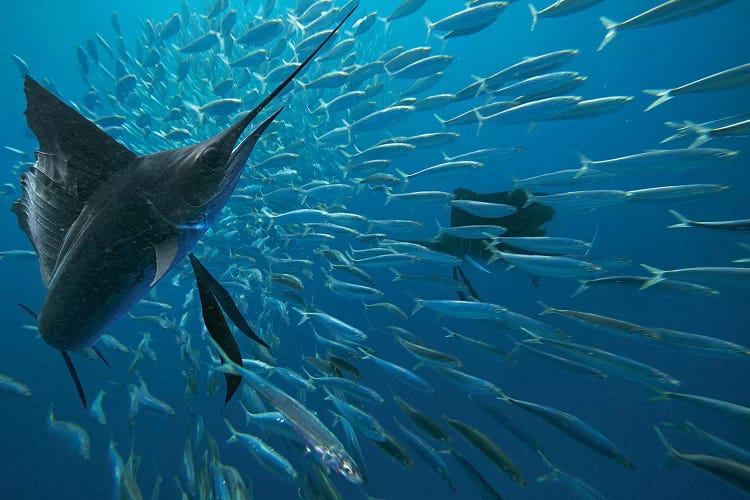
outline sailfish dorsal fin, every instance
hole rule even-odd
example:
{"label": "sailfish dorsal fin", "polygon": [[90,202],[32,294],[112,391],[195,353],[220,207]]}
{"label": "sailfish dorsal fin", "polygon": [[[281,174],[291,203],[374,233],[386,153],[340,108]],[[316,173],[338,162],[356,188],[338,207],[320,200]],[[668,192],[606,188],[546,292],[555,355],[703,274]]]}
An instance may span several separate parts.
{"label": "sailfish dorsal fin", "polygon": [[60,248],[67,232],[80,213],[89,197],[110,177],[131,164],[137,156],[27,75],[24,86],[27,102],[26,116],[28,125],[39,141],[39,149],[36,154],[37,162],[20,178],[24,195],[12,205],[20,226],[30,239],[39,257],[42,280],[48,285],[56,264]]}
{"label": "sailfish dorsal fin", "polygon": [[27,101],[26,117],[28,125],[39,141],[39,152],[56,157],[61,162],[49,162],[44,167],[43,173],[81,201],[85,201],[101,184],[130,163],[137,156],[99,128],[92,122],[62,101],[30,77],[26,75],[24,89]]}

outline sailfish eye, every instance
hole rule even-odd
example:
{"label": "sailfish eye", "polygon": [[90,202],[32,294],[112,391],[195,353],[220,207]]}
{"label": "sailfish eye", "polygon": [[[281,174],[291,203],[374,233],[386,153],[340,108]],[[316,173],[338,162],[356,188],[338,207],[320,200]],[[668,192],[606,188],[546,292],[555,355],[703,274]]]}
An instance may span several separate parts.
{"label": "sailfish eye", "polygon": [[197,159],[197,163],[204,165],[212,169],[216,169],[224,166],[221,151],[218,149],[213,147],[209,147],[201,151]]}

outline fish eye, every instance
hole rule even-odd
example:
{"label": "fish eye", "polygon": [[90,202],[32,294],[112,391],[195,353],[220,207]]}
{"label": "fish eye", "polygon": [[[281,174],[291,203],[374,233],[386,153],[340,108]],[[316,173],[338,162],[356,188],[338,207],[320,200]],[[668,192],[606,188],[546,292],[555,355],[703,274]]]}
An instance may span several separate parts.
{"label": "fish eye", "polygon": [[209,166],[211,168],[218,168],[223,166],[221,151],[219,149],[212,147],[208,147],[199,153],[197,160],[198,163]]}

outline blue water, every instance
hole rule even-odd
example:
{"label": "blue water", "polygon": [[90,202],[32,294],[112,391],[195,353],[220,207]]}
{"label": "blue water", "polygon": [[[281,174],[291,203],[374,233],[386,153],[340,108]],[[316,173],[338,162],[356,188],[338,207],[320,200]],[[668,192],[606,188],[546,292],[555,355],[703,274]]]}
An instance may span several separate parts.
{"label": "blue water", "polygon": [[[653,149],[671,132],[662,122],[688,119],[697,123],[748,111],[749,89],[681,96],[647,113],[641,112],[652,100],[640,90],[672,87],[749,61],[750,39],[747,35],[748,3],[741,1],[681,22],[619,34],[603,52],[595,52],[604,32],[597,17],[621,20],[655,5],[655,0],[608,1],[570,17],[540,20],[535,32],[529,32],[530,16],[523,2],[513,3],[495,24],[475,35],[449,40],[443,52],[456,57],[443,80],[428,93],[456,92],[473,81],[471,75],[488,76],[524,57],[575,47],[581,52],[567,68],[588,76],[586,84],[574,93],[588,98],[632,94],[636,100],[615,114],[594,119],[543,123],[531,130],[525,126],[487,127],[476,137],[472,127],[460,128],[461,138],[445,150],[450,155],[482,147],[517,146],[526,150],[513,161],[471,179],[465,186],[482,192],[510,189],[510,175],[525,177],[576,166],[578,152],[596,160]],[[35,261],[0,260],[0,313],[6,330],[0,341],[0,371],[26,383],[34,393],[29,400],[0,393],[0,498],[106,498],[112,494],[112,476],[106,452],[111,437],[126,458],[132,441],[142,461],[137,481],[148,496],[157,475],[163,476],[162,498],[176,498],[173,476],[181,476],[182,443],[193,418],[183,403],[182,365],[173,334],[150,328],[158,362],[143,362],[139,368],[153,393],[172,404],[178,415],[167,418],[142,411],[133,430],[126,423],[130,355],[108,354],[113,368],[79,358],[75,359],[90,399],[103,387],[109,425],[101,428],[82,409],[57,354],[22,327],[31,320],[14,305],[17,301],[39,309],[45,293]],[[668,468],[659,467],[664,451],[651,427],[682,412],[703,429],[750,448],[747,428],[716,414],[677,404],[646,402],[654,393],[647,387],[615,378],[600,380],[576,375],[524,354],[515,365],[496,363],[443,337],[441,325],[510,348],[512,344],[502,332],[421,311],[405,325],[432,347],[459,355],[467,372],[491,380],[512,396],[558,408],[577,415],[607,435],[637,467],[634,473],[587,449],[535,417],[513,410],[512,415],[535,435],[558,467],[585,480],[609,498],[740,498],[742,493],[712,476],[683,464]],[[164,20],[181,8],[178,1],[43,1],[5,4],[0,41],[2,143],[31,152],[37,145],[25,126],[23,86],[9,55],[23,56],[35,77],[49,76],[64,97],[76,101],[86,91],[78,73],[75,49],[96,31],[113,40],[109,14],[117,10],[126,40],[133,45],[141,19]],[[540,311],[538,300],[558,307],[590,311],[646,325],[694,332],[748,345],[747,290],[726,287],[718,299],[611,288],[593,289],[573,299],[575,280],[542,278],[537,288],[527,274],[497,264],[489,276],[467,265],[463,268],[483,299],[533,317]],[[706,265],[722,266],[749,255],[736,244],[750,241],[740,233],[664,229],[674,221],[667,211],[672,204],[625,204],[593,211],[560,211],[546,228],[549,234],[589,240],[599,227],[593,254],[599,257],[619,256],[665,269]],[[563,485],[533,481],[548,470],[540,458],[483,414],[464,393],[428,370],[419,370],[439,391],[432,397],[386,380],[367,361],[357,362],[364,380],[389,400],[373,414],[391,430],[393,414],[406,421],[389,398],[394,391],[436,419],[442,414],[464,420],[491,436],[516,464],[530,484],[520,489],[456,434],[455,443],[505,498],[574,498]],[[609,337],[559,317],[545,317],[581,341],[651,364],[682,381],[681,391],[749,405],[747,360],[708,358],[657,348],[654,344]],[[680,173],[646,173],[616,178],[596,188],[629,189],[704,182],[731,185],[729,192],[676,207],[698,221],[750,218],[748,160],[749,138],[715,140],[708,145],[741,151],[731,166]],[[360,437],[370,477],[370,494],[379,498],[447,497],[477,498],[476,491],[456,463],[446,456],[459,490],[455,494],[413,453],[414,469],[401,468],[364,437]],[[228,436],[222,419],[240,423],[244,418],[236,401],[221,413],[221,391],[214,400],[205,395],[205,372],[201,374],[199,395],[191,400],[191,411],[203,415],[210,433],[219,444],[222,462],[237,467],[253,484],[257,498],[295,498],[294,486],[272,477],[238,446],[223,444]],[[423,14],[435,21],[461,8],[461,2],[429,1],[417,15],[391,23],[387,47],[424,45]],[[447,221],[448,212],[413,212],[382,206],[382,195],[364,193],[350,204],[348,210],[374,218],[413,218],[425,224],[416,238],[434,235],[434,217]],[[83,462],[45,428],[50,403],[59,418],[83,424],[92,438],[91,460]],[[332,295],[321,281],[306,281],[305,296],[318,307],[364,328],[368,321],[360,305]],[[275,321],[274,330],[283,341],[278,361],[298,370],[300,354],[314,354],[307,326],[295,326],[297,315],[291,312],[292,324]],[[429,287],[390,281],[390,272],[377,270],[372,273],[390,301],[411,311],[412,298],[454,298],[444,292],[437,297]],[[4,249],[31,249],[9,208],[15,196],[5,196],[0,214]],[[409,367],[414,360],[389,338],[373,335],[370,344],[380,356]],[[394,136],[441,130],[430,113],[420,113],[389,131]],[[171,303],[178,318],[192,275],[177,289],[168,283],[171,275],[157,287],[159,301]],[[137,346],[143,326],[123,318],[109,332],[131,347]],[[711,452],[698,441],[671,430],[669,437],[681,452]],[[404,165],[410,172],[438,161],[437,149],[414,153]],[[358,16],[376,10],[386,16],[399,2],[363,0]],[[361,498],[358,489],[335,478],[345,498]],[[318,394],[309,398],[325,422],[332,421]],[[190,332],[207,360],[196,315]],[[0,161],[11,166],[18,157],[2,149]],[[260,301],[248,296],[251,315],[260,313]],[[312,247],[293,251],[296,258],[312,256]],[[8,168],[0,181],[18,184]],[[300,453],[295,447],[279,447],[288,457]],[[430,39],[435,53],[442,53],[441,41]],[[239,239],[226,245],[237,248],[250,243]],[[224,270],[207,264],[218,277]],[[276,12],[292,2],[280,0]],[[188,2],[202,11],[204,2]],[[196,128],[194,138],[206,138]]]}

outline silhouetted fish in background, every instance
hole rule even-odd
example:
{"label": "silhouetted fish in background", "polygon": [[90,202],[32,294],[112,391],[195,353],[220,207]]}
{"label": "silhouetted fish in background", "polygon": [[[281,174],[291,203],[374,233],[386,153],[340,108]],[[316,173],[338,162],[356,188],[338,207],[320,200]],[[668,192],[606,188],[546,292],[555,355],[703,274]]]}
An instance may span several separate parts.
{"label": "silhouetted fish in background", "polygon": [[[555,213],[552,208],[538,203],[524,207],[526,196],[519,190],[483,194],[477,193],[465,188],[459,188],[454,191],[455,200],[471,200],[490,203],[498,203],[510,205],[519,208],[516,212],[503,217],[489,218],[475,216],[455,207],[451,207],[450,220],[450,227],[458,227],[476,224],[487,224],[498,225],[507,229],[503,236],[544,236],[547,232],[541,227],[546,223],[552,220]],[[487,251],[483,241],[490,241],[492,238],[480,239],[473,239],[461,238],[445,234],[441,234],[428,240],[411,241],[425,246],[433,250],[457,256],[469,256],[483,259],[487,257]]]}
{"label": "silhouetted fish in background", "polygon": [[[48,291],[37,318],[40,336],[52,347],[60,350],[85,408],[86,397],[68,352],[93,347],[106,329],[136,303],[191,250],[230,198],[245,164],[257,141],[280,112],[280,108],[262,122],[235,148],[242,133],[258,115],[307,65],[354,12],[356,4],[339,24],[297,68],[257,106],[237,122],[215,136],[196,145],[139,156],[129,150],[28,76],[24,80],[27,123],[39,142],[36,163],[20,177],[24,195],[12,205],[19,225],[29,238],[39,258],[41,277]],[[241,330],[244,321],[227,293],[193,256],[193,264],[204,309],[204,319],[211,334],[221,347],[235,343],[217,306],[217,301]],[[240,381],[228,378],[227,403]],[[235,362],[242,359],[237,347]],[[248,333],[255,340],[265,345],[261,339]]]}

